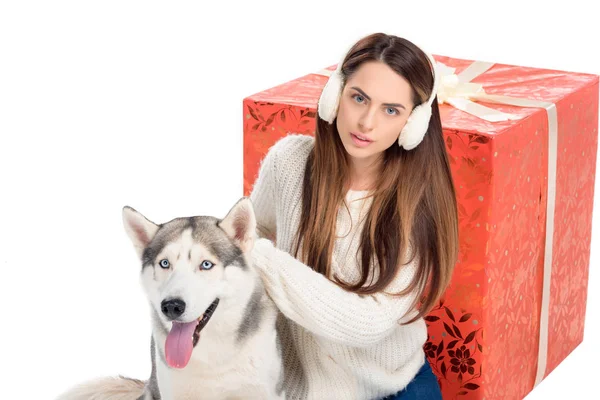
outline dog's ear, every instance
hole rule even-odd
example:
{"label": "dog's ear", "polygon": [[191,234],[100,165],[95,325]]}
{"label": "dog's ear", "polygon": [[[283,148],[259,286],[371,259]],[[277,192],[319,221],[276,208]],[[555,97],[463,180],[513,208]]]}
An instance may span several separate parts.
{"label": "dog's ear", "polygon": [[142,257],[144,250],[148,245],[158,230],[159,226],[145,218],[142,214],[129,206],[125,206],[122,211],[123,222],[126,231],[129,237],[132,242],[137,253],[140,258]]}
{"label": "dog's ear", "polygon": [[256,220],[253,205],[248,197],[243,197],[233,206],[224,219],[219,222],[219,227],[225,231],[225,232],[243,252],[247,252],[251,250],[256,236]]}

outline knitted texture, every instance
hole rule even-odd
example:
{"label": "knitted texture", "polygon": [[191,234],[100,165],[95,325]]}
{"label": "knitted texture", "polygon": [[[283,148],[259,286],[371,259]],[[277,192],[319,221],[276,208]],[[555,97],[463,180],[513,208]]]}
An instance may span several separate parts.
{"label": "knitted texture", "polygon": [[[271,148],[261,164],[259,174],[250,197],[253,203],[261,238],[256,241],[251,259],[261,275],[267,291],[284,316],[278,323],[278,330],[282,338],[285,373],[285,388],[288,399],[379,399],[404,388],[416,374],[425,361],[423,347],[427,337],[426,325],[422,317],[412,324],[401,326],[398,322],[407,321],[417,313],[409,308],[416,294],[399,297],[383,293],[371,295],[359,295],[344,290],[290,255],[300,219],[302,183],[307,157],[314,144],[314,137],[292,134],[281,139]],[[336,238],[332,258],[332,272],[347,282],[356,282],[360,276],[360,235],[371,200],[367,191],[351,191],[346,194],[344,203],[339,210],[336,223]],[[407,287],[415,273],[416,259],[403,267],[385,292],[396,293]]]}

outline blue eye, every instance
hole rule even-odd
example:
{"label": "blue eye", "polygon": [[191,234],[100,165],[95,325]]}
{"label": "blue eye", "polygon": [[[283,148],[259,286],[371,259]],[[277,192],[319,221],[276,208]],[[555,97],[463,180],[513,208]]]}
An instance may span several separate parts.
{"label": "blue eye", "polygon": [[392,110],[392,113],[391,114],[387,114],[390,115],[398,114],[398,111],[396,109],[392,108],[388,108],[385,110]]}
{"label": "blue eye", "polygon": [[206,260],[202,262],[201,267],[204,270],[210,270],[214,265],[214,264],[207,260]]}
{"label": "blue eye", "polygon": [[159,264],[161,268],[168,269],[170,266],[170,264],[168,260],[166,259],[164,259],[160,261]]}
{"label": "blue eye", "polygon": [[358,98],[361,98],[362,100],[363,96],[359,95],[354,95],[353,97],[358,103],[362,103],[362,101],[359,101]]}

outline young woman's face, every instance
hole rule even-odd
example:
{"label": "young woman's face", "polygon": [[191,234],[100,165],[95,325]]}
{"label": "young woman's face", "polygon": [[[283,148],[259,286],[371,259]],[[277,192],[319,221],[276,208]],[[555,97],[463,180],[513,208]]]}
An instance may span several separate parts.
{"label": "young woman's face", "polygon": [[341,96],[337,119],[337,128],[342,142],[346,150],[353,159],[376,159],[384,150],[397,143],[397,139],[413,108],[411,87],[407,80],[398,74],[384,63],[377,61],[370,61],[362,64],[346,83]]}

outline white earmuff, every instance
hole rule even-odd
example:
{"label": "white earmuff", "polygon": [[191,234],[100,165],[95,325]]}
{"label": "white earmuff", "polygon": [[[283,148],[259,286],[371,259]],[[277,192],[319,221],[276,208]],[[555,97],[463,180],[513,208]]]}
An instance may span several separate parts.
{"label": "white earmuff", "polygon": [[331,124],[333,123],[338,112],[340,99],[343,86],[342,66],[346,56],[346,52],[338,64],[336,69],[329,78],[322,92],[318,102],[318,111],[319,117]]}
{"label": "white earmuff", "polygon": [[429,98],[426,102],[415,107],[408,118],[407,121],[398,138],[398,145],[407,150],[414,149],[423,140],[424,136],[427,132],[432,112],[432,104],[437,94],[439,82],[438,75],[436,69],[436,63],[434,59],[431,55],[426,53],[431,65],[434,82],[432,92]]}

